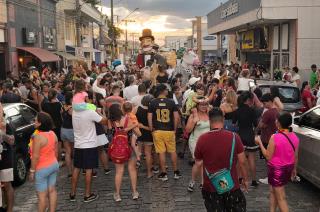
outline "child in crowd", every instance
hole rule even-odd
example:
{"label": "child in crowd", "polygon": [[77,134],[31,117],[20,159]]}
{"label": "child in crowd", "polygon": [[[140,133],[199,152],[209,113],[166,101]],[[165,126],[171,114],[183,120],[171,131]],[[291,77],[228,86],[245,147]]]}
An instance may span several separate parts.
{"label": "child in crowd", "polygon": [[186,115],[191,115],[189,114],[194,113],[197,111],[192,109],[195,109],[198,103],[203,102],[207,102],[210,100],[207,98],[202,98],[200,97],[204,97],[205,93],[205,88],[204,84],[200,83],[198,83],[195,87],[195,92],[192,93],[188,98],[186,104]]}
{"label": "child in crowd", "polygon": [[[133,124],[133,125],[137,125],[136,129],[138,130],[136,131],[140,131],[140,130],[138,126],[138,120],[136,116],[132,111],[133,111],[133,107],[132,103],[131,103],[127,101],[127,102],[124,103],[122,107],[125,116],[126,115]],[[131,145],[131,146],[133,149],[137,158],[137,166],[139,167],[141,164],[140,160],[141,152],[140,152],[137,144],[137,140],[138,136],[134,133],[133,133],[130,139]]]}
{"label": "child in crowd", "polygon": [[86,84],[84,80],[78,80],[75,84],[75,93],[72,100],[72,104],[73,110],[77,111],[90,110],[96,110],[96,106],[94,104],[88,103],[88,94],[86,91]]}

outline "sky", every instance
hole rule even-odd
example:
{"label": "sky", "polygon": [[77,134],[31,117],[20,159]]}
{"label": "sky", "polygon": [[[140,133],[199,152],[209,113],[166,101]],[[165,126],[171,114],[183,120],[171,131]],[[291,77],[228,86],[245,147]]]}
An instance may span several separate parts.
{"label": "sky", "polygon": [[[140,36],[142,29],[147,28],[151,29],[158,42],[162,43],[166,35],[191,35],[191,21],[196,16],[203,16],[206,22],[206,15],[217,7],[221,3],[225,2],[227,0],[114,0],[114,15],[119,16],[114,18],[119,20],[120,22],[118,26],[123,29],[125,29],[125,25],[123,19],[125,18],[136,22],[129,22],[127,28],[129,33],[137,33],[136,37]],[[107,14],[110,18],[110,0],[103,0],[103,13]],[[130,14],[136,8],[140,8],[132,14]]]}

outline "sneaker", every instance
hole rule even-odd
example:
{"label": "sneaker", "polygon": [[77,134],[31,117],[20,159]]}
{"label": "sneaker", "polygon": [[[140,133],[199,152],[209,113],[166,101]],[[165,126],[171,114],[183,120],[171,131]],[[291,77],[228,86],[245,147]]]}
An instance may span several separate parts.
{"label": "sneaker", "polygon": [[109,169],[105,169],[104,172],[105,175],[107,175],[111,173],[111,170]]}
{"label": "sneaker", "polygon": [[137,191],[132,194],[132,198],[133,200],[137,200],[139,197],[139,193]]}
{"label": "sneaker", "polygon": [[259,182],[263,184],[266,184],[267,186],[268,182],[268,177],[267,177],[263,179],[259,179]]}
{"label": "sneaker", "polygon": [[151,169],[154,174],[158,174],[159,173],[159,169],[156,167],[152,167]]}
{"label": "sneaker", "polygon": [[84,197],[84,202],[87,203],[97,200],[99,197],[99,195],[97,194],[92,194],[88,197]]}
{"label": "sneaker", "polygon": [[201,191],[203,188],[203,184],[200,184],[199,187]]}
{"label": "sneaker", "polygon": [[194,187],[195,183],[196,182],[192,181],[189,183],[188,190],[189,192],[193,192],[194,191]]}
{"label": "sneaker", "polygon": [[136,168],[139,169],[141,166],[142,165],[140,160],[137,160],[136,164]]}
{"label": "sneaker", "polygon": [[75,196],[76,195],[73,195],[69,194],[69,201],[71,202],[75,202],[76,201]]}
{"label": "sneaker", "polygon": [[174,171],[174,179],[177,180],[181,178],[183,176],[181,175],[179,170],[176,171]]}
{"label": "sneaker", "polygon": [[120,198],[120,194],[118,194],[114,193],[113,196],[115,202],[119,202],[122,201],[121,196]]}
{"label": "sneaker", "polygon": [[251,187],[256,188],[258,187],[258,184],[256,180],[253,180],[251,184]]}
{"label": "sneaker", "polygon": [[164,182],[168,180],[168,178],[167,173],[162,173],[158,175],[158,179],[163,181]]}

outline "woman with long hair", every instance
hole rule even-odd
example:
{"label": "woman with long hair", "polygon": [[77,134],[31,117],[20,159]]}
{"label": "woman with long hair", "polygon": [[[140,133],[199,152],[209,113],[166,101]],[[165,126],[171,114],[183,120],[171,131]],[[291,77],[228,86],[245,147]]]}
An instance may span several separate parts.
{"label": "woman with long hair", "polygon": [[245,148],[245,151],[248,158],[249,166],[249,170],[251,173],[252,186],[256,187],[258,185],[256,181],[256,152],[259,148],[255,143],[254,129],[257,127],[257,122],[258,122],[255,111],[253,108],[254,96],[250,91],[246,91],[241,93],[241,94],[238,98],[238,108],[235,114],[233,122],[234,124],[237,123],[239,128],[239,135]]}
{"label": "woman with long hair", "polygon": [[[132,130],[139,138],[140,134],[134,130],[138,127],[138,124],[134,125],[133,124],[128,117],[123,116],[123,113],[119,104],[114,104],[110,106],[109,111],[109,120],[108,127],[112,132],[112,134],[114,134],[116,130],[116,128],[121,129],[128,131],[128,136],[132,135]],[[137,200],[139,198],[139,194],[137,190],[137,174],[136,165],[137,161],[136,156],[132,153],[130,158],[128,162],[128,170],[131,182],[132,194],[132,198],[133,200]],[[121,163],[123,164],[115,164],[116,171],[115,178],[115,192],[113,196],[115,201],[118,202],[122,201],[120,194],[120,190],[122,182],[123,175],[124,173],[125,163]],[[126,123],[127,121],[127,127],[126,125],[125,127]]]}
{"label": "woman with long hair", "polygon": [[275,86],[271,86],[270,88],[270,92],[273,98],[273,102],[279,113],[280,112],[284,109],[284,106],[280,99],[280,97],[279,88]]}
{"label": "woman with long hair", "polygon": [[[189,135],[190,133],[189,142],[189,147],[193,158],[194,160],[194,153],[198,138],[204,133],[208,132],[210,131],[209,114],[208,116],[209,105],[207,101],[198,102],[196,108],[197,112],[193,113],[189,116],[185,130]],[[203,178],[202,174],[203,174],[201,170],[197,170],[197,168],[194,164],[192,168],[191,180],[188,187],[188,191],[193,192],[196,178],[200,175],[201,181],[201,186],[203,183]],[[204,97],[198,97],[199,100],[204,100]]]}
{"label": "woman with long hair", "polygon": [[260,147],[263,154],[268,161],[268,182],[270,186],[270,211],[275,212],[279,208],[281,212],[288,212],[289,210],[286,198],[285,190],[285,186],[288,182],[296,177],[296,172],[298,157],[299,138],[296,135],[291,129],[292,121],[292,117],[290,113],[281,114],[276,122],[278,128],[278,132],[271,137],[268,144],[268,148],[265,148],[260,138],[256,136],[256,142]]}
{"label": "woman with long hair", "polygon": [[220,108],[224,114],[225,119],[224,126],[225,129],[228,130],[235,132],[237,131],[236,127],[233,123],[233,121],[237,108],[237,97],[238,99],[236,92],[233,90],[228,90],[226,94],[225,101],[221,104]]}
{"label": "woman with long hair", "polygon": [[49,114],[43,112],[39,112],[35,120],[35,126],[39,132],[32,137],[31,154],[31,163],[29,179],[32,181],[35,181],[35,185],[39,200],[38,203],[38,211],[42,212],[46,211],[48,207],[47,204],[49,201],[49,211],[52,212],[56,211],[57,199],[57,192],[55,187],[56,183],[57,174],[59,169],[59,165],[57,160],[58,152],[58,140],[56,135],[52,130],[53,124],[52,120]]}
{"label": "woman with long hair", "polygon": [[312,93],[310,85],[308,81],[304,81],[306,82],[303,82],[301,90],[301,96],[304,107],[303,109],[302,109],[304,113],[310,109],[315,106],[315,98]]}

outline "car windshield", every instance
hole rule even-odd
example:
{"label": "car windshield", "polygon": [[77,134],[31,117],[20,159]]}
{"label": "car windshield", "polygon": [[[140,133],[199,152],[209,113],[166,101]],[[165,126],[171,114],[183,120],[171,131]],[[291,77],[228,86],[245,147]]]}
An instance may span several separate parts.
{"label": "car windshield", "polygon": [[[295,87],[291,87],[279,86],[278,89],[279,89],[280,99],[283,103],[296,103],[300,102],[300,93],[299,89]],[[262,86],[258,87],[260,88],[263,94],[268,93],[270,93],[270,86]]]}

